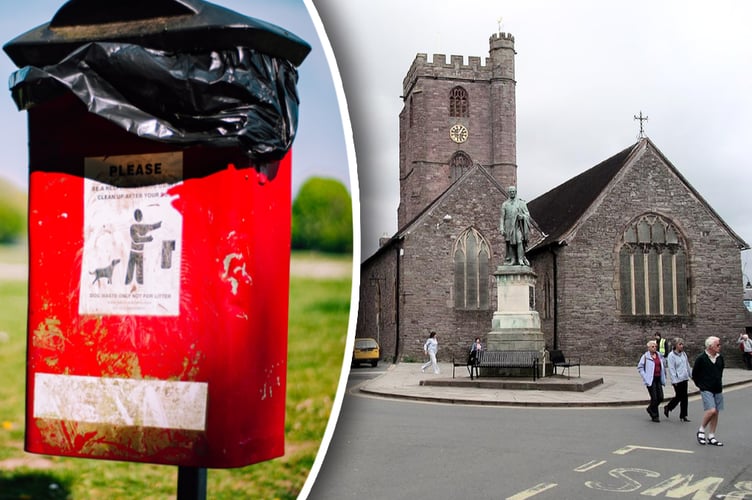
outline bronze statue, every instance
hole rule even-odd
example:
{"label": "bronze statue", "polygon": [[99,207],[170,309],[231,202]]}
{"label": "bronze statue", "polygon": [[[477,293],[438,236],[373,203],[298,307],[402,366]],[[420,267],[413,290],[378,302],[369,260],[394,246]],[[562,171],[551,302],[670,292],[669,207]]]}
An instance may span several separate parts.
{"label": "bronze statue", "polygon": [[500,228],[505,240],[506,247],[504,265],[519,265],[530,266],[529,261],[526,259],[525,254],[529,232],[529,225],[530,217],[526,203],[517,197],[517,190],[515,186],[510,186],[508,190],[509,197],[502,205],[501,211]]}

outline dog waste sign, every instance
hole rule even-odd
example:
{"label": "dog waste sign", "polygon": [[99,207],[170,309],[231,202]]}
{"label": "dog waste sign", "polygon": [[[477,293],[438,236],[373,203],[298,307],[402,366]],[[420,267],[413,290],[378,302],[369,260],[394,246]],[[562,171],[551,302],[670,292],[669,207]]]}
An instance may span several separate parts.
{"label": "dog waste sign", "polygon": [[28,111],[29,155],[29,289],[25,449],[33,453],[177,465],[192,468],[239,467],[282,456],[284,449],[291,203],[291,147],[298,124],[297,68],[311,49],[304,41],[283,29],[200,0],[164,0],[140,3],[135,12],[127,1],[97,2],[70,0],[45,24],[24,33],[3,47],[20,69],[10,76],[11,93],[19,109]]}
{"label": "dog waste sign", "polygon": [[182,152],[145,155],[85,158],[83,250],[79,308],[79,314],[104,314],[150,316],[177,316],[179,312],[182,216],[172,205],[172,200],[167,192],[170,186],[182,180]]}

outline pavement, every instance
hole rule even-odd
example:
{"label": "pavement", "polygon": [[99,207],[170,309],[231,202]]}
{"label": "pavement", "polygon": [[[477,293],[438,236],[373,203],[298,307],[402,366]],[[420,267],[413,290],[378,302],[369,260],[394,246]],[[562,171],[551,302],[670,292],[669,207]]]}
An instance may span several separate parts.
{"label": "pavement", "polygon": [[[452,363],[439,363],[440,373],[436,375],[428,371],[422,374],[419,363],[402,363],[389,366],[382,375],[359,384],[357,388],[361,393],[381,397],[440,403],[511,406],[572,407],[601,407],[647,405],[649,401],[648,395],[635,366],[622,367],[614,366],[581,366],[581,376],[577,377],[577,368],[572,368],[570,380],[561,375],[542,377],[533,382],[531,377],[482,377],[471,381],[466,367],[457,367],[452,379]],[[752,371],[736,368],[726,368],[723,375],[724,391],[752,385]],[[667,401],[675,393],[668,380],[663,392]],[[690,380],[689,387],[689,399],[700,394]]]}

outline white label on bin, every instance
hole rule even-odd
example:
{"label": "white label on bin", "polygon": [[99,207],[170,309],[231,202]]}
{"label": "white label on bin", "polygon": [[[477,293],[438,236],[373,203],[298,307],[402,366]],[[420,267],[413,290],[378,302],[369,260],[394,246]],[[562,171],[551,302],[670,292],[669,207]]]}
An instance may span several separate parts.
{"label": "white label on bin", "polygon": [[131,426],[204,431],[206,426],[206,414],[208,395],[208,384],[204,382],[195,382],[106,378],[36,373],[33,407],[34,417],[39,418],[121,426]]}
{"label": "white label on bin", "polygon": [[182,216],[172,205],[173,199],[167,191],[182,180],[183,168],[182,152],[85,158],[83,252],[80,288],[79,314],[150,316],[177,316],[179,312],[181,257]]}

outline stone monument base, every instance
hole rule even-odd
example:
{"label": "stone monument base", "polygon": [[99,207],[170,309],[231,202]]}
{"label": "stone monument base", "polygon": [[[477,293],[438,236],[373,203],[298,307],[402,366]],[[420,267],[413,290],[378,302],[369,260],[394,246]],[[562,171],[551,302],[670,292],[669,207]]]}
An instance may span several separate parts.
{"label": "stone monument base", "polygon": [[487,334],[487,349],[494,351],[533,351],[544,352],[545,344],[542,332],[519,330],[515,331],[505,330],[503,331],[492,331]]}
{"label": "stone monument base", "polygon": [[[529,266],[499,266],[495,274],[497,281],[498,307],[492,318],[492,330],[487,334],[486,349],[493,351],[539,351],[539,372],[536,376],[544,376],[546,362],[544,337],[540,327],[540,320],[538,312],[534,310],[533,300],[536,275]],[[480,374],[492,376],[521,376],[530,375],[530,369],[518,368],[484,369]]]}
{"label": "stone monument base", "polygon": [[[487,334],[487,349],[491,351],[535,351],[539,353],[539,364],[537,377],[541,377],[545,376],[545,365],[547,361],[544,338],[541,331],[527,330],[512,330],[507,329],[500,331],[496,330],[492,331]],[[532,376],[530,369],[522,368],[485,368],[481,370],[481,376],[517,376],[521,377]]]}

